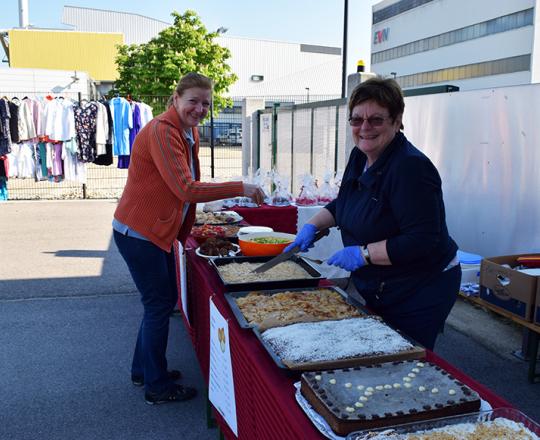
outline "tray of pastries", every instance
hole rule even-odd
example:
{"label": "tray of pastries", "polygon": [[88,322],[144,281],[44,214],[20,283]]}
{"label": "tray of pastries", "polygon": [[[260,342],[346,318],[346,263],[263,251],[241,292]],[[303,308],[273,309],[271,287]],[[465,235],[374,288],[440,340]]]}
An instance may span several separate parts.
{"label": "tray of pastries", "polygon": [[201,246],[196,249],[195,253],[199,256],[203,258],[210,259],[221,257],[231,257],[237,255],[240,251],[239,246],[226,239],[215,238],[213,237],[207,239]]}
{"label": "tray of pastries", "polygon": [[253,270],[273,258],[272,256],[250,257],[240,256],[229,258],[217,258],[209,262],[215,269],[224,286],[226,291],[241,291],[286,288],[308,287],[317,286],[320,280],[324,278],[321,273],[305,260],[296,255],[291,258],[262,273],[254,273]]}
{"label": "tray of pastries", "polygon": [[337,287],[322,287],[235,292],[226,293],[225,297],[238,321],[239,325],[243,328],[257,327],[261,331],[271,328],[301,322],[311,322],[323,320],[341,319],[365,315],[362,305]]}
{"label": "tray of pastries", "polygon": [[269,329],[262,331],[256,328],[252,329],[278,367],[285,369],[304,371],[320,369],[337,368],[360,365],[368,365],[396,360],[417,359],[425,357],[425,349],[402,335],[382,321],[380,317],[372,315],[334,320],[329,320],[313,322],[303,322]]}
{"label": "tray of pastries", "polygon": [[422,421],[478,411],[480,407],[480,398],[478,394],[444,370],[430,362],[410,360],[335,370],[308,372],[302,374],[300,391],[303,396],[326,421],[336,434],[345,435],[355,431],[362,431],[405,423]]}
{"label": "tray of pastries", "polygon": [[466,440],[490,440],[501,439],[524,440],[540,440],[540,426],[520,411],[513,408],[499,408],[492,410],[439,418],[417,422],[412,422],[394,426],[355,432],[347,434],[347,440],[449,440],[453,439]]}
{"label": "tray of pastries", "polygon": [[233,225],[210,225],[206,224],[201,226],[193,226],[191,230],[191,235],[199,244],[203,244],[207,240],[210,238],[216,238],[227,239],[232,241],[237,240],[237,234],[241,226]]}
{"label": "tray of pastries", "polygon": [[241,222],[243,219],[243,217],[234,211],[222,211],[210,212],[196,211],[195,225],[220,225],[235,224]]}

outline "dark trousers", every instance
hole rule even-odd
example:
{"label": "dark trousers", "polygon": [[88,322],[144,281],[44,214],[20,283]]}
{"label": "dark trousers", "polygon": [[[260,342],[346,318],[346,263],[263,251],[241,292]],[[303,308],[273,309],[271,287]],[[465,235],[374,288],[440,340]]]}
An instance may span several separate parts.
{"label": "dark trousers", "polygon": [[178,297],[176,281],[176,270],[174,252],[167,253],[149,241],[127,236],[114,230],[113,236],[120,253],[126,262],[135,284],[141,295],[141,299],[144,309],[144,314],[139,330],[132,365],[132,375],[144,376],[145,387],[146,391],[161,393],[171,386],[171,382],[168,377],[166,354],[169,330],[169,318],[175,306]]}
{"label": "dark trousers", "polygon": [[393,307],[388,307],[383,310],[372,309],[378,314],[390,325],[429,349],[433,350],[437,336],[443,330],[444,324],[458,296],[461,278],[461,268],[459,264],[457,266],[433,276],[424,283],[417,287],[414,293],[403,302]]}

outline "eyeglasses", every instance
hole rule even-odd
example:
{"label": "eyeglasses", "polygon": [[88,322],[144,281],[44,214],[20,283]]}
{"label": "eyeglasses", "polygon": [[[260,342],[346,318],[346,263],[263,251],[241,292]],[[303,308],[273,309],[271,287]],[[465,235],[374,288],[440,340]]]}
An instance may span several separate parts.
{"label": "eyeglasses", "polygon": [[360,127],[365,123],[363,122],[367,122],[369,126],[374,127],[379,127],[383,125],[385,120],[390,119],[389,117],[376,116],[372,116],[367,118],[357,117],[350,117],[349,120],[349,124],[354,127]]}

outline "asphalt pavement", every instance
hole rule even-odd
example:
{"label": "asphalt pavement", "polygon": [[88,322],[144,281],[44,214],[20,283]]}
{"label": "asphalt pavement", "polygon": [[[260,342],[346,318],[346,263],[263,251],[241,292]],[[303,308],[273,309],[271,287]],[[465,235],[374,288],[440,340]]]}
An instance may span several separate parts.
{"label": "asphalt pavement", "polygon": [[[131,439],[214,439],[218,437],[217,429],[207,429],[204,383],[191,343],[179,316],[172,317],[168,353],[170,365],[183,371],[185,383],[196,387],[201,393],[192,401],[150,407],[144,403],[142,390],[133,386],[130,381],[131,356],[142,312],[138,295],[125,265],[112,240],[111,221],[116,201],[16,201],[0,203],[0,391],[0,439],[24,440],[29,439]],[[459,300],[454,308],[434,351],[503,397],[534,420],[540,421],[540,383],[530,384],[527,380],[528,364],[511,354],[521,348],[522,331],[509,321]]]}

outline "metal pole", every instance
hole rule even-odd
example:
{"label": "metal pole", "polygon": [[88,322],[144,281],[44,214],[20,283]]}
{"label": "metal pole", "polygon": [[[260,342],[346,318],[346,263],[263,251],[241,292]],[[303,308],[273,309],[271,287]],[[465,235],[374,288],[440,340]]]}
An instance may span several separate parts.
{"label": "metal pole", "polygon": [[19,27],[22,28],[26,29],[29,27],[29,23],[28,0],[19,0]]}
{"label": "metal pole", "polygon": [[210,142],[211,164],[211,177],[214,178],[215,176],[215,166],[214,145],[214,122],[213,113],[214,109],[213,102],[213,97],[211,101],[210,112]]}
{"label": "metal pole", "polygon": [[276,166],[277,160],[277,132],[278,128],[277,125],[278,117],[277,113],[280,103],[274,103],[273,107],[272,118],[272,130],[271,134],[272,152],[271,166],[273,170]]}
{"label": "metal pole", "polygon": [[292,193],[294,189],[294,174],[295,170],[294,165],[294,126],[295,112],[294,107],[291,111],[291,180],[290,184],[291,192]]}
{"label": "metal pole", "polygon": [[344,0],[344,19],[343,32],[342,65],[342,85],[341,98],[345,98],[346,94],[346,81],[347,75],[346,71],[347,61],[347,44],[348,22],[348,0]]}
{"label": "metal pole", "polygon": [[261,140],[261,116],[262,112],[261,110],[257,110],[257,167],[255,168],[259,169],[260,167],[260,160]]}
{"label": "metal pole", "polygon": [[313,167],[314,159],[313,161],[314,149],[314,112],[315,108],[313,107],[311,110],[310,132],[310,174],[314,175],[313,174]]}
{"label": "metal pole", "polygon": [[[86,199],[87,197],[87,188],[85,183],[82,184],[82,189],[83,199]],[[80,106],[80,104],[82,99],[82,95],[80,91],[78,93],[78,102]]]}
{"label": "metal pole", "polygon": [[336,111],[335,132],[335,146],[334,167],[334,172],[337,172],[338,166],[339,143],[339,122],[340,124],[339,117],[339,106],[336,106]]}

